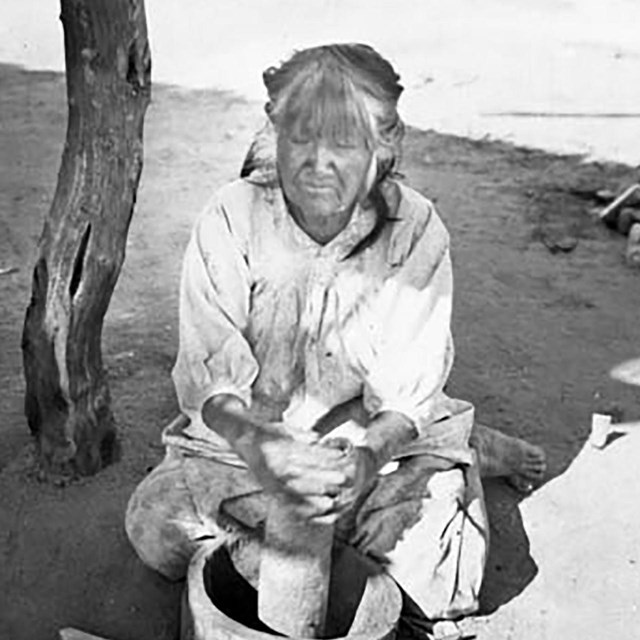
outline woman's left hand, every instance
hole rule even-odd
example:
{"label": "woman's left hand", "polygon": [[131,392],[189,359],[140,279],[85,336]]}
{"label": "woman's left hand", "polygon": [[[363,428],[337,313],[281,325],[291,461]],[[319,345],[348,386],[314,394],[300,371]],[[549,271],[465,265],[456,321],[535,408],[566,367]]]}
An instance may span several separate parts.
{"label": "woman's left hand", "polygon": [[346,480],[340,488],[340,493],[336,496],[335,509],[340,512],[346,511],[375,479],[377,472],[376,460],[373,452],[368,447],[355,447],[344,438],[328,439],[323,446],[344,450],[344,456],[340,463],[340,470],[344,473]]}

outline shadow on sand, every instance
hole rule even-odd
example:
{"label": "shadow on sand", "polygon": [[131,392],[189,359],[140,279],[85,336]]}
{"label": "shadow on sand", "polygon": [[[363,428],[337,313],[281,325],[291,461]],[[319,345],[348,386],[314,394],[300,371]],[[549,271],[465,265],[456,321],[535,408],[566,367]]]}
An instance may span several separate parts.
{"label": "shadow on sand", "polygon": [[480,615],[486,615],[491,613],[517,596],[532,582],[538,572],[538,568],[530,553],[530,545],[519,508],[522,496],[503,481],[497,479],[484,482],[486,504],[490,526],[490,546],[483,584],[480,595]]}

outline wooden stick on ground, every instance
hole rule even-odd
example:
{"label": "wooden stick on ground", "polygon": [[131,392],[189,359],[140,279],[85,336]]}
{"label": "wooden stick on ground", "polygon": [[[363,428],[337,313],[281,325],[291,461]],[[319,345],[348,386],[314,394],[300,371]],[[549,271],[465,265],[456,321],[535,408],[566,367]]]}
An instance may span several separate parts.
{"label": "wooden stick on ground", "polygon": [[67,628],[59,630],[60,640],[108,640],[108,639],[90,634],[73,628]]}
{"label": "wooden stick on ground", "polygon": [[633,184],[612,202],[600,212],[599,217],[603,222],[607,222],[610,217],[637,191],[640,191],[640,184]]}

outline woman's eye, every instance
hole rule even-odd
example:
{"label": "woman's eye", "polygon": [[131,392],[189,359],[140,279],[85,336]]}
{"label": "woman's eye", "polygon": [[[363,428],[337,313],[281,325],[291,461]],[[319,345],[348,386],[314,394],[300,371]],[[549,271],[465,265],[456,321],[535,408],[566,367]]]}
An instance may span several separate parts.
{"label": "woman's eye", "polygon": [[340,149],[354,149],[358,147],[356,140],[352,139],[340,139],[335,141],[336,147]]}
{"label": "woman's eye", "polygon": [[304,145],[308,144],[311,140],[311,136],[300,133],[294,133],[289,136],[289,139],[293,144]]}
{"label": "woman's eye", "polygon": [[356,131],[346,132],[342,132],[338,135],[334,135],[332,141],[334,146],[339,149],[347,149],[351,150],[361,148],[366,146],[366,139]]}

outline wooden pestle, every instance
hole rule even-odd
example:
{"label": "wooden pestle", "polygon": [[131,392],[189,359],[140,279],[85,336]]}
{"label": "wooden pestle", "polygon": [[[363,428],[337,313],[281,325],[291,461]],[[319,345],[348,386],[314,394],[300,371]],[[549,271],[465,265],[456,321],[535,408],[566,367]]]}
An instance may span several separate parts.
{"label": "wooden pestle", "polygon": [[283,500],[273,499],[267,517],[263,547],[261,552],[258,595],[258,615],[263,622],[276,631],[295,638],[317,638],[322,636],[326,617],[334,529],[333,524],[305,520],[297,517],[290,504]]}
{"label": "wooden pestle", "polygon": [[[260,619],[274,630],[292,637],[305,638],[318,638],[322,636],[326,619],[331,567],[331,555],[334,532],[334,524],[324,521],[303,519],[297,516],[295,510],[287,500],[272,498],[266,521],[264,544],[261,552],[258,597],[258,614]],[[345,459],[353,454],[353,448],[350,442],[343,438],[334,438],[329,441],[332,447],[340,449]]]}

